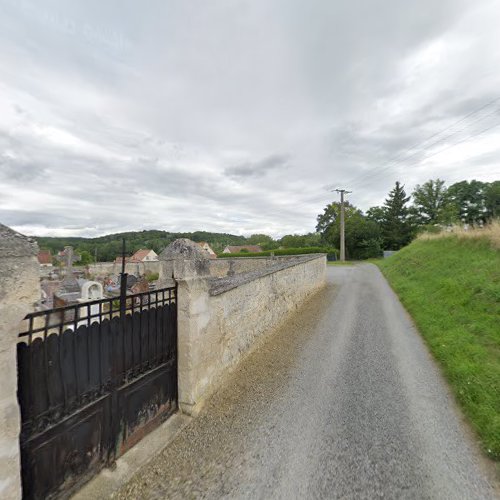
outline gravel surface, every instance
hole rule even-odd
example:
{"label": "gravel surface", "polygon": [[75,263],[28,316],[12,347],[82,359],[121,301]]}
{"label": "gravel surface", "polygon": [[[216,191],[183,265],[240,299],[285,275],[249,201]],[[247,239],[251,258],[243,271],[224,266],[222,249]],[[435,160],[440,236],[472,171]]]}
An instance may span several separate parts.
{"label": "gravel surface", "polygon": [[488,468],[464,426],[439,372],[404,310],[376,267],[371,264],[353,267],[332,267],[328,269],[328,286],[311,300],[281,329],[245,360],[231,378],[208,403],[202,413],[179,434],[172,444],[137,474],[115,497],[122,499],[157,498],[322,498],[365,499],[384,498],[481,499],[496,498]]}

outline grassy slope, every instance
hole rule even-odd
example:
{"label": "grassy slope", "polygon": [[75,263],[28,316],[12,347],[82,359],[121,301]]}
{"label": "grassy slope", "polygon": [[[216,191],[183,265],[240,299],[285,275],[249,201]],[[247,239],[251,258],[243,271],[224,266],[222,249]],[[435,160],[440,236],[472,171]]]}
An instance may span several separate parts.
{"label": "grassy slope", "polygon": [[496,460],[500,460],[500,251],[494,248],[487,238],[460,239],[456,235],[428,240],[418,240],[388,259],[377,263],[413,318],[435,357],[440,364],[460,404],[476,431],[487,454]]}

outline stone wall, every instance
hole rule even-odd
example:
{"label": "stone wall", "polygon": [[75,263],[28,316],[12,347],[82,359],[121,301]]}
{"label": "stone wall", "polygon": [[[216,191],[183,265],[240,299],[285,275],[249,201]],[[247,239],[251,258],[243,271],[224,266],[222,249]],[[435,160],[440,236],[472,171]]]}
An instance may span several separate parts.
{"label": "stone wall", "polygon": [[178,342],[179,404],[183,412],[194,414],[198,412],[202,403],[218,385],[226,374],[247,353],[267,335],[283,323],[291,312],[296,310],[305,298],[319,290],[325,284],[326,256],[315,254],[282,259],[234,259],[243,265],[233,267],[242,271],[228,276],[229,263],[219,265],[205,258],[189,240],[177,240],[161,254],[160,286],[171,284],[172,276],[178,285]]}
{"label": "stone wall", "polygon": [[16,354],[17,336],[20,331],[22,321],[26,314],[33,311],[34,304],[39,298],[39,264],[36,256],[38,252],[36,244],[28,238],[0,224],[0,386],[0,498],[11,499],[21,499],[20,461],[19,445],[20,417],[17,395],[17,365]]}
{"label": "stone wall", "polygon": [[[96,278],[101,278],[112,275],[118,275],[121,271],[121,264],[112,262],[102,262],[100,263],[90,264],[88,267],[89,273]],[[151,261],[153,262],[135,263],[127,263],[125,267],[125,272],[137,276],[143,275],[146,273],[159,273],[160,265],[159,261]]]}

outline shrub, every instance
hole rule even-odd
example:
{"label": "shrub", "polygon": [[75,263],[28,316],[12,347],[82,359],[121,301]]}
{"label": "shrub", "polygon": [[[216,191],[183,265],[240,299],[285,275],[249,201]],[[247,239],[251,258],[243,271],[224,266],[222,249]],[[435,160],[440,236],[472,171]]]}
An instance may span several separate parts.
{"label": "shrub", "polygon": [[264,257],[271,256],[272,252],[276,256],[287,256],[309,254],[320,253],[327,254],[327,258],[330,260],[337,260],[337,250],[329,247],[306,247],[304,248],[291,248],[271,250],[253,253],[222,253],[218,254],[218,258],[237,258],[260,257]]}

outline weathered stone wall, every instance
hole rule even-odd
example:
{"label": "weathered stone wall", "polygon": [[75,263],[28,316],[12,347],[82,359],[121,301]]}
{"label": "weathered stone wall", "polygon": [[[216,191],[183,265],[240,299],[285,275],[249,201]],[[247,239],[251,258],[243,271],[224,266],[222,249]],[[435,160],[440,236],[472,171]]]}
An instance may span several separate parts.
{"label": "weathered stone wall", "polygon": [[[121,264],[110,262],[102,262],[102,263],[89,264],[88,269],[91,275],[97,278],[101,278],[106,276],[119,274],[121,271]],[[125,272],[136,276],[143,275],[146,273],[159,273],[160,267],[160,262],[156,261],[151,262],[137,263],[127,263],[125,267]]]}
{"label": "weathered stone wall", "polygon": [[282,263],[282,268],[269,268],[242,274],[222,284],[209,280],[210,285],[207,306],[209,314],[206,325],[201,324],[199,343],[193,356],[199,361],[194,367],[196,384],[192,388],[188,405],[194,405],[212,391],[226,371],[233,366],[260,341],[284,322],[290,313],[295,311],[306,298],[321,288],[325,284],[326,256],[300,259],[294,262]]}
{"label": "weathered stone wall", "polygon": [[33,311],[34,304],[39,298],[39,264],[36,257],[38,250],[36,244],[28,238],[0,224],[0,386],[0,498],[11,499],[21,499],[20,461],[19,445],[20,417],[17,395],[17,365],[16,354],[17,336],[20,331],[21,323],[27,313]]}
{"label": "weathered stone wall", "polygon": [[[196,249],[196,245],[188,240],[177,240],[161,254],[160,286],[172,284],[174,279],[178,285],[178,347],[179,403],[182,410],[191,414],[197,413],[202,402],[217,386],[228,371],[261,340],[286,320],[289,313],[296,310],[305,298],[319,290],[325,284],[326,259],[324,255],[311,255],[282,259],[241,259],[241,266],[236,266],[240,270],[251,270],[227,276],[230,263],[222,265],[214,272],[214,261],[209,261]],[[226,276],[217,279],[216,274]]]}

